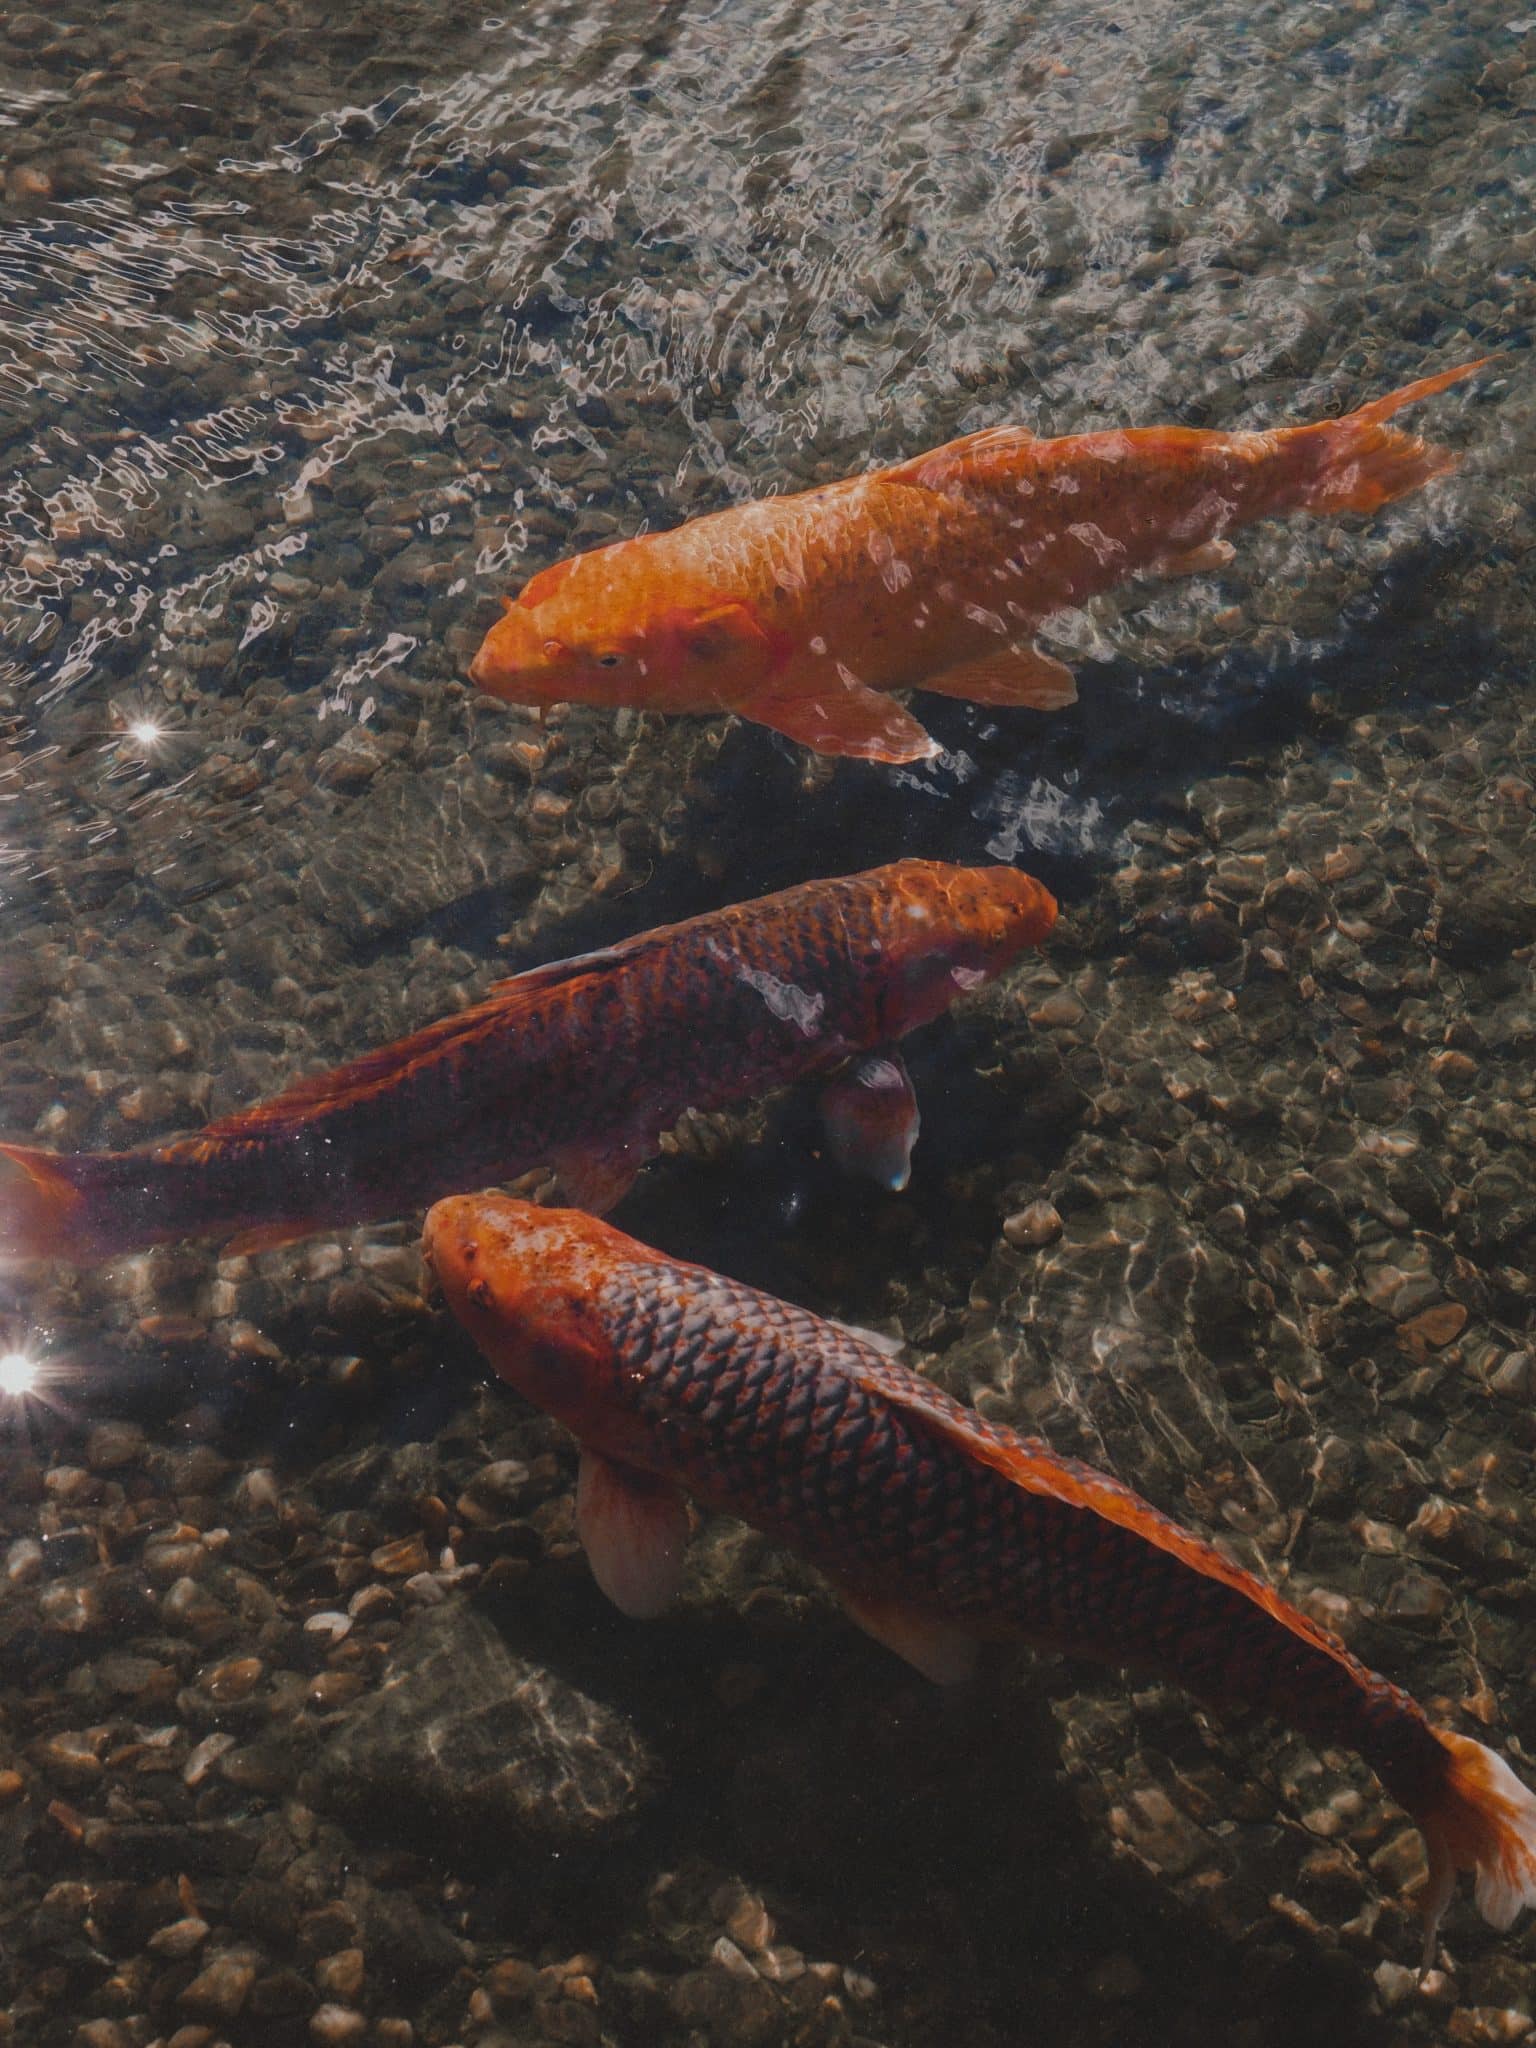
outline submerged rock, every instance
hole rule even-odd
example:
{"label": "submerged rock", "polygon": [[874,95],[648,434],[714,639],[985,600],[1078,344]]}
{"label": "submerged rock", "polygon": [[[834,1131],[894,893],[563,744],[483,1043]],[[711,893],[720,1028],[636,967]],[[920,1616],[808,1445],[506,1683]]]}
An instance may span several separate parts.
{"label": "submerged rock", "polygon": [[314,1773],[315,1802],[356,1819],[387,1812],[393,1832],[410,1823],[432,1832],[538,1849],[573,1849],[619,1829],[640,1811],[657,1780],[654,1761],[638,1735],[616,1711],[582,1694],[555,1674],[514,1655],[491,1624],[460,1603],[451,1602],[417,1617],[400,1633],[385,1682],[323,1749]]}

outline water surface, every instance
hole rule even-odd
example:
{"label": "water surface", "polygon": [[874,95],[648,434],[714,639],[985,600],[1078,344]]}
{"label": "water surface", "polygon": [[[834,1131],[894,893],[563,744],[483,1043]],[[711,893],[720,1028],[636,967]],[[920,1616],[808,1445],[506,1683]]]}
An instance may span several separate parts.
{"label": "water surface", "polygon": [[[58,8],[0,23],[0,492],[0,1125],[61,1150],[168,1136],[461,1005],[498,975],[696,909],[907,852],[1030,866],[1069,906],[1058,942],[1017,980],[912,1047],[926,1124],[908,1197],[852,1191],[814,1160],[805,1105],[689,1136],[620,1212],[632,1231],[832,1312],[902,1327],[955,1392],[1110,1466],[1186,1522],[1226,1534],[1436,1710],[1530,1743],[1531,780],[1530,20],[1487,5],[620,5],[509,10],[410,3],[344,23],[320,6]],[[799,1570],[739,1529],[711,1529],[683,1613],[647,1633],[604,1609],[571,1538],[566,1440],[499,1391],[430,1304],[408,1219],[240,1261],[207,1244],[5,1282],[6,1340],[53,1363],[55,1404],[9,1417],[5,1646],[0,1993],[18,2041],[304,2040],[466,2042],[1050,2042],[1344,2039],[1518,2039],[1489,2014],[1531,2004],[1531,1941],[1454,1919],[1445,1976],[1412,1986],[1411,1840],[1357,1763],[1197,1714],[1184,1698],[1020,1657],[957,1707],[851,1636]],[[1257,427],[1335,410],[1494,347],[1505,361],[1424,419],[1467,457],[1458,476],[1368,522],[1254,529],[1221,577],[1139,585],[1053,629],[1082,701],[1054,718],[918,700],[946,753],[924,771],[817,763],[758,728],[569,711],[541,727],[460,680],[501,594],[574,548],[857,470],[1003,419],[1050,433],[1141,422]],[[411,1735],[365,1714],[406,1630],[427,1717],[462,1710],[459,1775],[406,1799]],[[472,1720],[495,1753],[544,1758],[536,1788],[476,1792]],[[1002,1223],[1040,1200],[1062,1224],[1043,1244]]]}

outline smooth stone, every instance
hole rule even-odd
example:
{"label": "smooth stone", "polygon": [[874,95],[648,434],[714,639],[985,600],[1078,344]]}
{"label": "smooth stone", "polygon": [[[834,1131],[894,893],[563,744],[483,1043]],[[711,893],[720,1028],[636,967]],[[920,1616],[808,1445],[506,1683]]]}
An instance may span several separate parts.
{"label": "smooth stone", "polygon": [[388,1812],[396,1829],[414,1820],[431,1831],[526,1844],[541,1854],[602,1839],[635,1815],[654,1787],[657,1767],[639,1735],[619,1715],[538,1666],[514,1656],[492,1624],[454,1598],[414,1615],[396,1641],[384,1683],[354,1710],[321,1751],[314,1768],[315,1801],[344,1815],[371,1819]]}

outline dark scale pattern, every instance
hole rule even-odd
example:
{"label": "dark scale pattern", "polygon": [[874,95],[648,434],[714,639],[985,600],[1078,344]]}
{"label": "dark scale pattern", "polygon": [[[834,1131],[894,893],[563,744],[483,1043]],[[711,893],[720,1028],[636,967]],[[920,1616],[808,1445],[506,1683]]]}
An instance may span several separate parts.
{"label": "dark scale pattern", "polygon": [[[1445,1754],[1413,1700],[1325,1639],[1301,1615],[1107,1477],[986,1422],[855,1334],[720,1276],[663,1261],[617,1268],[599,1300],[635,1415],[661,1468],[705,1504],[734,1513],[801,1552],[843,1585],[976,1625],[978,1634],[1017,1632],[1045,1645],[1166,1675],[1212,1703],[1258,1705],[1318,1740],[1343,1742],[1359,1751],[1398,1798],[1418,1809],[1444,1770]],[[1023,1456],[1042,1484],[1099,1491],[1099,1501],[1121,1506],[1130,1527],[1090,1503],[1031,1490],[994,1468],[945,1424],[949,1418],[971,1438]]]}

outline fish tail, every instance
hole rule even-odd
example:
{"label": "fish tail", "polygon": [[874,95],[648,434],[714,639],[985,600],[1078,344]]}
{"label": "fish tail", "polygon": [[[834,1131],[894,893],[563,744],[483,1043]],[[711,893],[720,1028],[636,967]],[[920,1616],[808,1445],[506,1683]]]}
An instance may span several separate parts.
{"label": "fish tail", "polygon": [[1386,423],[1401,409],[1439,393],[1483,368],[1494,357],[1484,357],[1408,384],[1341,417],[1286,431],[1279,438],[1306,457],[1301,499],[1308,510],[1324,515],[1342,511],[1370,512],[1456,469],[1459,458],[1451,451]]}
{"label": "fish tail", "polygon": [[148,1244],[211,1229],[216,1206],[201,1176],[187,1176],[153,1153],[90,1152],[67,1155],[10,1143],[0,1143],[0,1257],[54,1258],[78,1265],[95,1262]]}
{"label": "fish tail", "polygon": [[1438,1781],[1414,1813],[1428,1849],[1429,1881],[1422,1903],[1426,1936],[1426,1960],[1432,1960],[1438,1924],[1459,1871],[1470,1870],[1475,1874],[1475,1900],[1485,1919],[1498,1930],[1507,1929],[1524,1907],[1536,1904],[1536,1798],[1496,1753],[1474,1740],[1446,1730],[1433,1731],[1446,1755]]}

